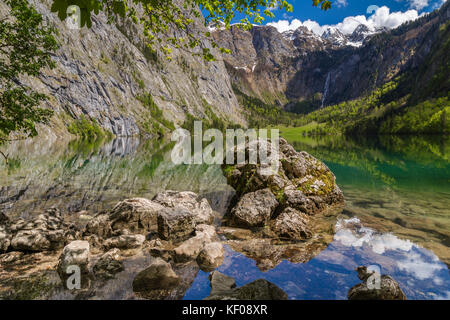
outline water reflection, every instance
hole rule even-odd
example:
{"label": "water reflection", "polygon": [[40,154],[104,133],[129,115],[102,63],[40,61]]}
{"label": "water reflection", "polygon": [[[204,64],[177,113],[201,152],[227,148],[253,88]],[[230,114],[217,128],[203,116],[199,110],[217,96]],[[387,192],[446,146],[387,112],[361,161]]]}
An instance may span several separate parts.
{"label": "water reflection", "polygon": [[[445,299],[450,297],[450,278],[447,267],[435,254],[407,240],[403,240],[389,233],[380,233],[370,228],[364,227],[357,218],[341,219],[337,224],[337,231],[333,241],[327,248],[307,263],[292,263],[285,260],[273,269],[263,273],[256,265],[255,261],[227,247],[224,264],[217,269],[221,272],[235,278],[237,285],[240,286],[260,278],[273,282],[287,293],[290,299],[346,299],[348,290],[354,285],[360,282],[354,269],[360,265],[378,265],[382,273],[390,275],[396,280],[409,299]],[[207,274],[199,272],[192,286],[185,295],[184,299],[200,299],[209,295],[210,288],[207,279]]]}
{"label": "water reflection", "polygon": [[450,262],[450,136],[426,137],[393,137],[389,136],[373,137],[356,140],[348,138],[336,137],[313,138],[300,136],[290,141],[299,150],[304,150],[324,161],[334,173],[346,199],[346,206],[344,213],[349,217],[357,217],[366,225],[378,231],[390,232],[403,239],[408,239],[432,251],[449,266]]}
{"label": "water reflection", "polygon": [[[450,298],[450,280],[447,266],[450,262],[450,161],[450,138],[424,139],[416,137],[405,139],[384,137],[365,141],[342,139],[315,139],[299,137],[292,142],[298,150],[306,150],[326,163],[335,174],[346,199],[346,205],[336,226],[336,233],[309,259],[287,261],[285,256],[279,259],[264,272],[259,269],[255,261],[227,246],[225,262],[217,270],[235,278],[238,287],[262,277],[273,282],[287,293],[290,299],[346,299],[348,289],[360,282],[354,270],[359,265],[379,264],[382,272],[395,278],[409,299],[435,299]],[[7,150],[12,160],[8,166],[0,161],[0,210],[11,216],[17,215],[26,216],[56,205],[67,215],[80,210],[87,210],[92,213],[111,208],[116,202],[125,198],[139,196],[150,198],[158,192],[166,189],[189,190],[205,195],[215,209],[223,212],[232,191],[218,166],[196,165],[173,165],[170,160],[171,145],[139,141],[135,139],[116,139],[105,144],[74,141],[22,141],[10,145]],[[206,273],[199,271],[184,297],[199,299],[209,295],[209,283]],[[130,293],[119,284],[110,283],[115,289],[108,288],[112,298],[127,298]],[[144,266],[135,263],[133,272]]]}
{"label": "water reflection", "polygon": [[0,162],[0,209],[12,216],[20,215],[24,217],[53,206],[60,208],[64,213],[69,214],[82,210],[94,213],[110,208],[116,203],[124,198],[137,196],[151,198],[158,192],[166,189],[179,190],[188,190],[203,194],[219,209],[224,207],[222,200],[233,190],[227,184],[219,166],[197,165],[174,165],[170,158],[171,144],[164,144],[141,142],[137,139],[121,138],[106,143],[79,141],[54,141],[30,140],[17,142],[7,147],[14,166]]}

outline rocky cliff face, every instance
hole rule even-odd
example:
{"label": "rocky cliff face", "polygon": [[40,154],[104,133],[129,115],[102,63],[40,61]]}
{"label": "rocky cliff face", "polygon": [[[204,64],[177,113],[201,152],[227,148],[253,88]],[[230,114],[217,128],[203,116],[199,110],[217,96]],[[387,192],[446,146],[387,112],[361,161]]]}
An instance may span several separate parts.
{"label": "rocky cliff face", "polygon": [[[226,118],[231,122],[242,124],[246,122],[239,116],[239,105],[233,93],[227,72],[222,61],[208,63],[190,53],[173,49],[171,62],[160,54],[152,54],[138,37],[136,30],[125,22],[117,24],[108,24],[104,15],[93,16],[93,26],[89,29],[71,30],[50,11],[51,0],[34,0],[32,3],[48,23],[56,26],[58,33],[57,39],[61,45],[54,57],[56,68],[50,71],[45,69],[39,79],[28,79],[32,86],[50,97],[47,106],[56,111],[51,125],[40,130],[59,136],[67,134],[66,128],[71,122],[84,116],[90,119],[94,119],[104,128],[118,136],[130,136],[148,133],[159,120],[153,118],[147,107],[137,98],[141,95],[151,94],[158,108],[162,110],[164,118],[179,124],[183,122],[187,113],[199,118],[208,118],[204,109],[210,109],[221,118]],[[196,20],[191,32],[205,32],[202,21]],[[6,5],[0,1],[1,12],[7,12]],[[204,40],[202,46],[211,48],[211,42]],[[219,51],[212,50],[217,56]]]}
{"label": "rocky cliff face", "polygon": [[267,102],[284,106],[288,109],[300,112],[298,102],[309,102],[317,107],[333,104],[358,97],[392,79],[403,72],[417,68],[426,58],[438,36],[440,26],[449,22],[450,8],[447,1],[440,9],[417,20],[403,25],[393,30],[369,30],[367,26],[359,25],[352,34],[344,35],[336,29],[329,28],[320,37],[302,26],[296,30],[280,33],[272,26],[259,26],[247,31],[234,26],[229,30],[217,28],[212,35],[220,45],[231,50],[231,55],[223,56],[232,81],[239,89],[247,94],[255,96]]}

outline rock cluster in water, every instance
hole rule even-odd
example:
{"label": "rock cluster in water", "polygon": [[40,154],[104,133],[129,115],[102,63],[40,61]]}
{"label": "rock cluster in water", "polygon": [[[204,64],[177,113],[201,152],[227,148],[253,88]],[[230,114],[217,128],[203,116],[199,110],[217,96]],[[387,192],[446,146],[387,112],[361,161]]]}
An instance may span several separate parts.
{"label": "rock cluster in water", "polygon": [[[377,271],[369,271],[366,266],[361,266],[356,269],[358,273],[358,278],[363,281],[363,282],[354,286],[348,291],[348,300],[407,300],[406,296],[396,281],[391,277],[387,275],[373,274]],[[374,276],[378,277],[379,281],[375,280]]]}
{"label": "rock cluster in water", "polygon": [[[305,152],[298,152],[283,139],[279,139],[279,158],[273,157],[271,141],[257,140],[246,144],[244,149],[247,157],[252,150],[263,148],[268,151],[269,163],[223,165],[222,169],[230,185],[235,188],[236,194],[225,217],[223,225],[219,231],[228,239],[227,244],[234,250],[242,253],[248,257],[255,260],[259,269],[265,271],[273,268],[285,259],[295,263],[307,262],[321,251],[332,241],[334,233],[335,216],[344,199],[341,191],[337,185],[333,174],[325,164]],[[271,161],[276,170],[267,171]],[[239,145],[235,150],[235,160],[238,151]]]}
{"label": "rock cluster in water", "polygon": [[23,256],[33,252],[50,252],[49,256],[61,252],[54,260],[55,270],[61,279],[63,287],[72,273],[69,267],[76,265],[81,273],[83,289],[89,286],[91,280],[107,281],[125,269],[124,262],[129,256],[143,255],[148,256],[151,260],[146,268],[137,273],[133,282],[134,291],[143,297],[160,299],[172,294],[173,289],[179,290],[174,297],[179,299],[184,293],[179,287],[187,289],[200,268],[206,271],[215,270],[224,260],[224,247],[218,240],[215,228],[212,224],[215,215],[207,200],[192,192],[165,191],[158,194],[151,200],[140,198],[127,199],[120,202],[109,211],[102,212],[88,219],[83,227],[65,223],[58,210],[52,209],[34,219],[27,221],[20,219],[12,223],[4,214],[0,215],[0,253],[6,253],[0,256],[2,262],[13,263],[21,260]]}
{"label": "rock cluster in water", "polygon": [[[309,217],[323,212],[332,206],[343,202],[343,195],[336,183],[335,177],[325,164],[305,152],[298,152],[283,139],[279,139],[278,171],[267,174],[268,164],[253,164],[249,163],[230,165],[223,165],[223,170],[230,185],[236,189],[236,195],[233,206],[230,210],[228,225],[247,228],[264,227],[269,227],[272,232],[280,238],[301,240],[310,238],[312,234]],[[263,147],[269,150],[269,159],[271,155],[271,141],[256,140],[245,145],[245,154],[249,154],[253,148],[258,149]]]}
{"label": "rock cluster in water", "polygon": [[[285,259],[295,262],[305,262],[320,252],[332,238],[333,231],[329,226],[329,221],[319,222],[329,207],[343,201],[342,194],[335,182],[334,176],[324,164],[306,153],[298,153],[281,138],[280,144],[281,156],[277,173],[270,176],[261,175],[262,165],[240,165],[224,167],[228,180],[236,190],[235,201],[225,221],[228,226],[217,228],[213,225],[216,215],[207,200],[192,192],[165,191],[157,194],[153,199],[133,198],[121,201],[110,210],[88,217],[84,212],[82,223],[67,223],[57,209],[52,209],[28,221],[22,219],[12,222],[4,214],[0,215],[0,254],[0,261],[9,265],[23,265],[38,257],[42,261],[46,258],[46,264],[36,264],[38,271],[53,270],[59,277],[59,287],[65,287],[72,273],[69,269],[77,265],[83,281],[76,298],[90,298],[112,278],[131,282],[135,295],[128,298],[171,299],[182,298],[200,269],[206,272],[211,272],[223,263],[225,253],[223,239],[219,240],[218,232],[226,238],[225,243],[235,250],[243,253],[255,260],[260,269],[265,270],[272,268]],[[288,298],[283,291],[271,283],[261,279],[239,288],[229,287],[221,292],[218,288],[227,286],[223,283],[217,287],[215,278],[224,278],[215,272],[211,279],[213,288],[210,299],[283,299]],[[143,262],[137,270],[127,263],[131,259]],[[133,279],[124,280],[124,274]],[[34,253],[43,255],[31,257]]]}

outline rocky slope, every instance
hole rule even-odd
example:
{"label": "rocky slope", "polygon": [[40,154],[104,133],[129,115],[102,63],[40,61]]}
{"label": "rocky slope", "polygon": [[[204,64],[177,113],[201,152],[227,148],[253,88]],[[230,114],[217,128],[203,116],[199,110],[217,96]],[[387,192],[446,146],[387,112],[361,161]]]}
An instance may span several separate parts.
{"label": "rocky slope", "polygon": [[273,26],[259,26],[247,31],[234,26],[229,30],[216,28],[212,35],[220,45],[231,50],[231,55],[224,56],[225,63],[234,85],[245,93],[259,98],[267,103],[281,105],[290,110],[301,112],[312,106],[316,108],[356,98],[392,79],[403,72],[413,70],[422,64],[438,38],[440,27],[450,20],[450,7],[448,1],[438,10],[416,20],[405,24],[393,30],[370,30],[362,24],[351,35],[344,35],[336,29],[328,29],[320,37],[303,26],[294,31],[280,33]]}
{"label": "rocky slope", "polygon": [[[152,54],[140,39],[136,30],[125,22],[116,24],[107,24],[105,15],[93,16],[93,23],[91,29],[70,30],[50,9],[52,0],[36,0],[31,2],[50,25],[54,25],[58,31],[57,39],[61,46],[53,58],[56,62],[56,68],[50,71],[45,69],[40,78],[24,80],[50,97],[47,106],[55,111],[55,116],[49,126],[41,129],[41,133],[45,131],[59,136],[67,134],[66,128],[76,119],[87,118],[96,120],[101,127],[119,136],[129,136],[155,132],[154,127],[161,126],[161,120],[153,116],[147,106],[141,102],[140,96],[151,94],[156,105],[163,112],[163,118],[179,124],[183,122],[187,113],[199,118],[208,118],[206,110],[210,109],[219,117],[234,123],[244,123],[238,112],[239,106],[231,88],[230,81],[222,61],[207,63],[200,57],[193,57],[192,54],[174,49],[171,62],[160,54]],[[203,32],[204,28],[202,21],[196,20],[190,32]],[[7,12],[6,4],[0,2],[1,12]],[[206,39],[201,45],[211,48],[211,43]],[[220,54],[213,49],[214,54]]]}

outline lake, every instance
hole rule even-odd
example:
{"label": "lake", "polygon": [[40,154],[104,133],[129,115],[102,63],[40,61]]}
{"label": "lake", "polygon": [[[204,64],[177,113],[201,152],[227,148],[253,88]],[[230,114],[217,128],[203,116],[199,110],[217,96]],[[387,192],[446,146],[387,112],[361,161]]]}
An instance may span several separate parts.
{"label": "lake", "polygon": [[[227,246],[225,261],[217,270],[235,278],[238,287],[261,277],[273,282],[287,293],[290,299],[346,299],[349,288],[360,282],[354,269],[360,265],[377,265],[383,274],[388,274],[396,280],[409,299],[450,299],[450,278],[448,268],[450,259],[450,139],[441,137],[376,137],[356,140],[331,137],[318,138],[287,136],[288,140],[298,150],[305,150],[326,163],[334,173],[346,199],[345,206],[337,218],[334,238],[328,246],[308,262],[302,263],[283,261],[270,270],[261,271],[253,260]],[[104,143],[95,143],[39,140],[21,141],[9,146],[10,161],[8,165],[0,161],[0,210],[12,217],[29,217],[47,208],[58,207],[69,218],[85,210],[90,214],[109,209],[120,200],[135,196],[152,198],[157,192],[168,189],[193,191],[205,196],[216,211],[223,212],[232,192],[218,165],[173,165],[170,160],[171,145],[138,141],[134,139],[117,139]],[[209,295],[208,274],[199,270],[185,295],[184,299],[201,299]]]}

